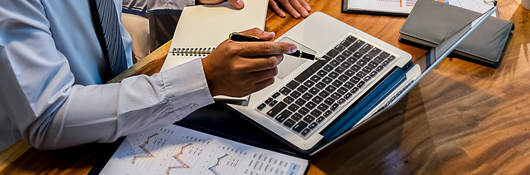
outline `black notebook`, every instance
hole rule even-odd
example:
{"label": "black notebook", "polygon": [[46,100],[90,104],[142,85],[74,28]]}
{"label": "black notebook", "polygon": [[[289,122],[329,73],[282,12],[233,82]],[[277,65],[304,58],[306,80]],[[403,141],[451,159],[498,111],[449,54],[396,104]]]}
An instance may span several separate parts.
{"label": "black notebook", "polygon": [[[430,47],[433,47],[440,43],[443,39],[449,36],[464,26],[470,21],[480,15],[480,13],[434,1],[425,0],[423,1],[418,1],[411,12],[400,32],[399,40],[405,43]],[[464,40],[456,49],[452,54],[458,58],[494,68],[498,67],[502,59],[503,53],[508,42],[514,26],[512,22],[494,17],[490,17]]]}

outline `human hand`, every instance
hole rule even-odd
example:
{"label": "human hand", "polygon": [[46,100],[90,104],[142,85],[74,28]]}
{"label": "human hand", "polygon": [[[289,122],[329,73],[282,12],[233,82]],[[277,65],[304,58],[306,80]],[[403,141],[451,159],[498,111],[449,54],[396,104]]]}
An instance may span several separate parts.
{"label": "human hand", "polygon": [[270,40],[274,38],[274,32],[265,32],[259,29],[255,28],[240,33],[247,35],[255,36],[268,41],[260,42],[239,42],[228,39],[223,42],[208,56],[202,60],[205,75],[212,96],[219,95],[224,95],[238,97],[245,96],[262,89],[270,85],[274,82],[274,78],[278,72],[277,66],[283,59],[283,54],[296,52],[296,45],[283,42],[271,42]]}
{"label": "human hand", "polygon": [[[235,8],[238,9],[242,9],[244,6],[244,4],[242,0],[228,0],[231,5]],[[218,4],[223,2],[227,0],[197,0],[198,4]]]}
{"label": "human hand", "polygon": [[305,17],[309,16],[309,12],[311,11],[311,7],[310,6],[306,1],[307,0],[269,0],[269,7],[278,15],[282,17],[286,16],[284,11],[279,7],[281,6],[295,18]]}

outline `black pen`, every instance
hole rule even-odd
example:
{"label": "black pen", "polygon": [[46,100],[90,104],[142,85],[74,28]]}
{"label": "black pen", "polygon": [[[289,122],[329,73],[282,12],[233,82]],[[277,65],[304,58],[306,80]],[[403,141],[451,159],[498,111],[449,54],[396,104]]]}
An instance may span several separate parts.
{"label": "black pen", "polygon": [[[257,37],[245,35],[241,34],[237,32],[234,32],[230,34],[229,39],[235,41],[246,41],[251,42],[266,41]],[[301,58],[312,60],[326,60],[323,58],[319,57],[315,56],[315,55],[300,51],[301,50],[297,50],[293,53],[289,54],[286,55],[289,55]]]}

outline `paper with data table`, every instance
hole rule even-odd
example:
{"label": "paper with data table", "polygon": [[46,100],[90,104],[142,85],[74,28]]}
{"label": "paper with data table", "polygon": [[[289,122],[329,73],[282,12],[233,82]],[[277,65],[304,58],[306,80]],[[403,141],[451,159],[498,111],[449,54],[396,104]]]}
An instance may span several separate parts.
{"label": "paper with data table", "polygon": [[160,174],[209,175],[263,175],[267,174],[276,175],[303,175],[308,165],[308,160],[303,159],[256,147],[218,137],[175,125],[172,125],[167,127],[126,137],[107,164],[103,169],[100,174],[108,175],[131,174]]}

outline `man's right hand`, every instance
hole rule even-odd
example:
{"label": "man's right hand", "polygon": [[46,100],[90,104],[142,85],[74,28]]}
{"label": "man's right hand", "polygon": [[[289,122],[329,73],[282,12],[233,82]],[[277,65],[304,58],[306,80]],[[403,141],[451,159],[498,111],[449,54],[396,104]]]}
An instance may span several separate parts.
{"label": "man's right hand", "polygon": [[[236,97],[245,96],[262,89],[270,85],[274,82],[274,78],[278,72],[277,66],[283,59],[283,54],[296,52],[296,45],[282,42],[241,42],[233,41],[228,39],[223,42],[208,56],[202,60],[203,67],[210,91],[212,96],[219,95],[224,95]],[[265,32],[255,28],[241,33],[258,37],[264,40],[270,40],[274,38],[274,33],[270,32]]]}

